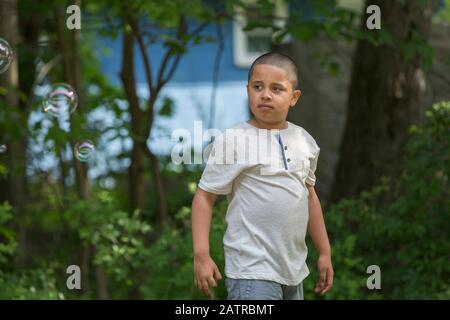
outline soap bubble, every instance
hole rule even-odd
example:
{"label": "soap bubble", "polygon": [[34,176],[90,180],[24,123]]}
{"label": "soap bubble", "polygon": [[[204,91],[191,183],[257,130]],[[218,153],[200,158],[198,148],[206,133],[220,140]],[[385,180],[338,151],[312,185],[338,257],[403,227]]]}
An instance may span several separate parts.
{"label": "soap bubble", "polygon": [[9,44],[5,39],[0,38],[0,73],[2,73],[6,71],[10,65],[13,58],[13,51]]}
{"label": "soap bubble", "polygon": [[3,153],[4,153],[8,150],[7,149],[6,145],[2,145],[4,144],[0,145],[0,154]]}
{"label": "soap bubble", "polygon": [[73,113],[76,109],[78,105],[78,98],[76,93],[72,87],[68,84],[64,83],[57,83],[52,85],[49,93],[43,103],[43,110],[48,114],[55,117],[66,116],[70,113]]}
{"label": "soap bubble", "polygon": [[75,144],[74,151],[75,157],[80,161],[85,162],[89,160],[93,154],[95,150],[95,147],[92,141],[88,140],[86,140]]}

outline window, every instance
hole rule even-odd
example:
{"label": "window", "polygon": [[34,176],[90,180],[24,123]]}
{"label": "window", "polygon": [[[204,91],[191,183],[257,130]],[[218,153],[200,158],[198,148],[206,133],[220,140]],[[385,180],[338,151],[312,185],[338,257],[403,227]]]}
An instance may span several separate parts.
{"label": "window", "polygon": [[362,0],[337,0],[336,3],[337,6],[340,7],[353,11],[358,14],[362,12],[364,5],[364,1]]}
{"label": "window", "polygon": [[[246,8],[245,10],[241,7],[235,9],[235,18],[233,22],[233,47],[234,61],[237,67],[246,68],[250,67],[252,62],[263,53],[268,51],[271,49],[272,39],[276,34],[273,33],[271,28],[257,28],[246,32],[242,30],[247,24],[253,21],[261,22],[261,19],[268,19],[267,24],[273,24],[281,28],[285,26],[288,15],[288,8],[286,3],[282,0],[274,0],[274,12],[272,17],[263,17],[256,15],[254,10],[252,10],[252,4],[256,4],[256,0],[245,0]],[[285,41],[289,40],[288,36],[283,39]]]}

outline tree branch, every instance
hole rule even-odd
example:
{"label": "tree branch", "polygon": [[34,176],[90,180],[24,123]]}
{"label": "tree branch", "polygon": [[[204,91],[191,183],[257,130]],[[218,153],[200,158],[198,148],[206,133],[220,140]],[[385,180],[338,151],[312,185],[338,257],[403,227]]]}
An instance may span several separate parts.
{"label": "tree branch", "polygon": [[450,86],[450,79],[448,79],[442,74],[436,71],[432,70],[429,71],[430,75],[434,76],[438,78],[447,85]]}
{"label": "tree branch", "polygon": [[[160,89],[172,78],[181,57],[180,53],[176,55],[174,60],[172,64],[166,77],[164,76],[166,65],[170,57],[171,49],[168,49],[165,55],[163,63],[158,76],[158,82],[157,87]],[[181,36],[186,29],[185,21],[183,15],[180,19],[180,23],[177,36],[177,40],[181,40],[183,45],[187,45],[188,42],[181,39]],[[193,31],[189,36],[191,38],[197,35],[206,27],[211,23],[209,21],[200,25],[195,29]],[[220,13],[217,17],[221,17]]]}
{"label": "tree branch", "polygon": [[153,95],[154,89],[152,75],[152,69],[150,60],[145,43],[144,42],[140,29],[135,19],[129,18],[128,24],[129,23],[132,29],[134,36],[136,37],[144,64],[144,69],[147,81],[148,91],[149,89],[149,95]]}
{"label": "tree branch", "polygon": [[210,117],[209,121],[208,128],[212,128],[213,126],[215,115],[216,103],[215,105],[216,100],[217,86],[219,78],[219,71],[222,53],[224,48],[224,41],[220,21],[216,21],[216,30],[219,41],[219,43],[215,59],[214,69],[213,76],[213,87],[211,97],[210,108]]}
{"label": "tree branch", "polygon": [[[160,69],[158,74],[157,87],[159,89],[164,86],[165,82],[166,84],[169,78],[170,79],[171,75],[170,71],[168,76],[164,79],[163,79],[169,59],[173,56],[173,50],[172,48],[168,48],[166,52],[162,61]],[[183,15],[181,15],[179,20],[179,24],[176,37],[177,40],[181,40],[181,37],[185,30],[186,30],[185,19]],[[174,67],[173,69],[173,65],[170,69],[171,70],[173,74]],[[178,63],[176,57],[174,63]],[[181,54],[179,53],[176,55],[178,56]]]}

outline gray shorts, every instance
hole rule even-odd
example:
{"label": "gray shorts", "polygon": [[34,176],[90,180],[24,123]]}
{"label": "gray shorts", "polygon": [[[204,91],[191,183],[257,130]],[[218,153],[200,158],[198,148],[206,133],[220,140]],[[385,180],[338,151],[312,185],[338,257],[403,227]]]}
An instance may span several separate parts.
{"label": "gray shorts", "polygon": [[304,300],[302,283],[296,286],[291,286],[283,285],[273,281],[250,279],[236,279],[226,278],[225,283],[228,293],[228,300]]}

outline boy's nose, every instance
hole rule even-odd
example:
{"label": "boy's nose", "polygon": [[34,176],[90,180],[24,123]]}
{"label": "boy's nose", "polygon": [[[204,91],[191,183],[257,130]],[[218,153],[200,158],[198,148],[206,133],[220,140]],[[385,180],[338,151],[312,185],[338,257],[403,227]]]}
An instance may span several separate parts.
{"label": "boy's nose", "polygon": [[271,97],[268,90],[263,90],[261,93],[261,98],[267,100],[267,99],[271,99]]}

